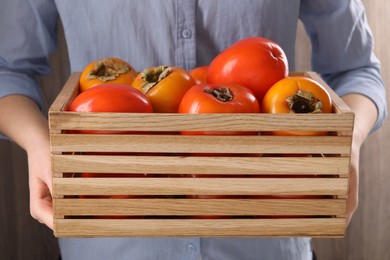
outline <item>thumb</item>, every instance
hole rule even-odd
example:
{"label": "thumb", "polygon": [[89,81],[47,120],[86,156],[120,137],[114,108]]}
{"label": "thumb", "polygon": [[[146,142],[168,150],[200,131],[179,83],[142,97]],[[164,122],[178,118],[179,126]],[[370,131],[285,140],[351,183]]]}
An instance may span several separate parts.
{"label": "thumb", "polygon": [[[53,217],[52,198],[51,193],[49,189],[49,185],[42,181],[43,180],[32,178],[34,179],[30,179],[30,215],[41,223],[46,225],[51,229],[53,229]],[[48,184],[52,182],[50,181]]]}

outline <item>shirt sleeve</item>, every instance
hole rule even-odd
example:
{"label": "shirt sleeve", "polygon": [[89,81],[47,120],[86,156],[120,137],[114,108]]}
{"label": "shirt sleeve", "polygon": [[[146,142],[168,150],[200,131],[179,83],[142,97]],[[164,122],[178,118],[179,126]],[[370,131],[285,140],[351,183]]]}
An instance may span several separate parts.
{"label": "shirt sleeve", "polygon": [[44,110],[44,104],[41,91],[36,80],[36,76],[47,74],[49,71],[49,65],[48,56],[57,47],[57,21],[58,15],[54,4],[48,0],[36,0],[32,1],[20,0],[14,0],[10,1],[1,1],[0,6],[0,37],[1,41],[0,48],[0,98],[10,95],[23,95],[29,97],[37,103]]}
{"label": "shirt sleeve", "polygon": [[324,79],[336,92],[340,96],[351,93],[356,93],[364,95],[371,99],[377,107],[378,114],[377,119],[372,131],[377,130],[382,124],[387,115],[386,93],[384,85],[381,79],[380,63],[373,51],[373,37],[369,26],[366,19],[365,10],[363,4],[358,0],[307,0],[302,2],[300,12],[300,17],[311,40],[312,46],[312,64],[313,70],[321,74]]}

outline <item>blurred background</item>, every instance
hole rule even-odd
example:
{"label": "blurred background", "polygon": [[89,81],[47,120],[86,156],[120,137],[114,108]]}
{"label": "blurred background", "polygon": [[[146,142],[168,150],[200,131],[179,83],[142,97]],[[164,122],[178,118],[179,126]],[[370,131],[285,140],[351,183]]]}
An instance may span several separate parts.
{"label": "blurred background", "polygon": [[[313,239],[313,245],[319,260],[376,260],[390,259],[390,180],[389,176],[390,162],[388,154],[390,154],[390,120],[387,120],[382,128],[369,137],[362,149],[361,155],[359,207],[347,231],[345,238],[335,239]],[[58,245],[50,230],[37,222],[30,216],[29,209],[27,161],[25,152],[13,143],[0,139],[0,259],[9,260],[27,259],[32,260],[58,260]],[[389,47],[390,37],[388,26],[390,22],[390,1],[384,0],[364,0],[368,17],[375,39],[375,51],[382,63],[382,75],[387,88],[390,83],[390,54]],[[69,74],[67,52],[62,29],[60,26],[59,35],[59,49],[51,56],[52,72],[41,80],[49,107],[65,82]],[[305,71],[310,70],[310,60],[309,56],[310,44],[301,24],[299,23],[296,48],[297,71]],[[390,105],[389,93],[387,99]]]}

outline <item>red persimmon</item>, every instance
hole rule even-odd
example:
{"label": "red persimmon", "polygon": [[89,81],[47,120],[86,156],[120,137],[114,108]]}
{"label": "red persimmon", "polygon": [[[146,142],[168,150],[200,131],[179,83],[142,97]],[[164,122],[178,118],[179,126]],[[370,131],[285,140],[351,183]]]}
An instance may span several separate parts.
{"label": "red persimmon", "polygon": [[233,44],[216,56],[212,61],[209,66],[207,77],[208,83],[236,83],[242,85],[251,89],[260,103],[265,94],[271,86],[281,79],[285,78],[289,74],[287,58],[282,48],[276,43],[266,38],[256,37],[249,37],[241,40]]}

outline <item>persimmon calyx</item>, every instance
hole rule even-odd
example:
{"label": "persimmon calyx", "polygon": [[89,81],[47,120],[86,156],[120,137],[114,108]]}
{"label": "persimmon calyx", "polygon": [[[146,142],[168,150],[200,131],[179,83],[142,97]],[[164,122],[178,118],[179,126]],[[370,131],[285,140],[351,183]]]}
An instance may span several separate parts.
{"label": "persimmon calyx", "polygon": [[210,89],[205,89],[204,92],[213,96],[217,99],[222,102],[227,102],[232,100],[233,98],[233,94],[232,94],[230,89],[228,88],[208,88]]}
{"label": "persimmon calyx", "polygon": [[286,103],[287,102],[292,113],[322,113],[322,105],[321,101],[312,95],[312,93],[305,92],[301,90],[297,90],[299,91],[292,96],[286,99]]}
{"label": "persimmon calyx", "polygon": [[103,82],[105,82],[116,79],[119,76],[127,72],[131,69],[126,63],[109,58],[105,58],[95,62],[94,67],[94,68],[89,71],[88,74],[87,79],[97,79]]}
{"label": "persimmon calyx", "polygon": [[173,70],[173,68],[169,66],[160,66],[150,69],[146,69],[141,72],[141,77],[143,81],[142,88],[144,94],[145,94],[157,84],[168,76]]}

